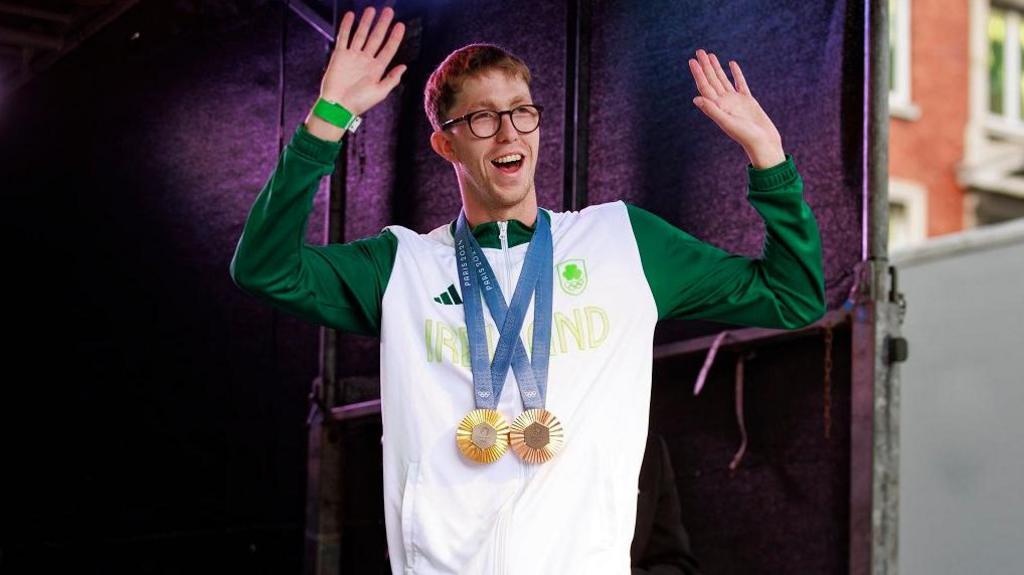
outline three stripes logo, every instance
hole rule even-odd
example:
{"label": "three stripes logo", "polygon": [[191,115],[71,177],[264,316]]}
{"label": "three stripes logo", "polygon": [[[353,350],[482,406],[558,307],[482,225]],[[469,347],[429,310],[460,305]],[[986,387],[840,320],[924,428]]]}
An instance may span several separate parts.
{"label": "three stripes logo", "polygon": [[446,290],[439,295],[433,298],[435,302],[446,305],[461,305],[463,302],[453,283]]}

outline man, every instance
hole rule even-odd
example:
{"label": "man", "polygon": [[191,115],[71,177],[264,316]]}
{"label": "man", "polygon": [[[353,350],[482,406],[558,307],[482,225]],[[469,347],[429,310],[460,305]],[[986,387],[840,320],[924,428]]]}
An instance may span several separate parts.
{"label": "man", "polygon": [[[430,146],[454,168],[464,208],[458,220],[425,234],[390,225],[381,234],[347,244],[306,245],[305,224],[320,179],[331,172],[344,130],[397,86],[405,65],[385,73],[405,30],[387,7],[371,28],[376,10],[367,7],[353,32],[355,14],[345,13],[315,108],[296,132],[250,212],[231,265],[232,278],[243,289],[301,318],[345,331],[380,336],[385,515],[391,563],[395,573],[628,574],[637,503],[637,483],[647,436],[654,325],[666,317],[705,318],[745,325],[794,328],[809,324],[825,313],[820,241],[814,217],[802,197],[802,182],[774,126],[750,94],[738,65],[731,63],[735,87],[713,56],[699,50],[689,64],[701,95],[693,102],[748,152],[749,199],[765,221],[768,240],[763,257],[755,260],[729,254],[702,242],[638,207],[616,202],[592,206],[575,213],[538,209],[533,179],[539,151],[541,109],[531,98],[529,70],[519,59],[492,45],[470,45],[449,55],[427,82],[424,106],[434,128]],[[498,424],[464,444],[461,423],[481,408],[478,361],[486,330],[485,356],[510,360],[516,372],[498,370],[487,410],[497,418],[520,418],[530,394],[558,417],[560,449],[548,462],[530,462],[520,453],[469,460],[472,447],[490,450],[514,434]],[[550,305],[551,314],[517,311],[551,336],[534,338],[534,325],[527,322],[501,337],[512,321],[489,321],[513,297],[533,245],[552,262],[530,287]],[[535,339],[551,354],[548,368],[534,372],[519,370],[524,340],[536,368]],[[480,304],[480,291],[464,287],[483,278],[485,299],[500,288],[499,305],[487,299],[485,326],[467,321]],[[463,246],[498,272],[491,275],[476,256],[469,275]],[[540,373],[548,383],[536,387],[528,373]],[[542,440],[556,440],[555,427],[547,427]],[[535,433],[527,444],[545,445]]]}

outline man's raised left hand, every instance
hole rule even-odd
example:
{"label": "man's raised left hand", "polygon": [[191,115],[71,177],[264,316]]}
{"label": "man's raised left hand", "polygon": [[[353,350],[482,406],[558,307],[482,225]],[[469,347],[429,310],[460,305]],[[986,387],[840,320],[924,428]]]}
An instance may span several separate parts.
{"label": "man's raised left hand", "polygon": [[751,94],[738,63],[734,61],[729,62],[736,86],[731,82],[714,54],[709,54],[702,49],[697,49],[697,59],[689,58],[689,66],[701,95],[693,99],[693,103],[744,149],[754,167],[760,169],[771,167],[785,161],[780,134],[771,120]]}

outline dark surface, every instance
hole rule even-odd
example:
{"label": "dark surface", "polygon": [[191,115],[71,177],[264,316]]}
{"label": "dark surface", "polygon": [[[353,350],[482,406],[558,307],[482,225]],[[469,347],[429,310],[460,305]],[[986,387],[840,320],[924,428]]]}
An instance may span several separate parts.
{"label": "dark surface", "polygon": [[746,361],[744,372],[744,410],[748,441],[746,453],[735,473],[728,467],[741,442],[735,411],[735,353],[719,352],[700,396],[691,395],[704,355],[656,362],[650,425],[664,436],[672,455],[684,520],[693,552],[707,573],[846,573],[849,531],[850,369],[850,336],[848,327],[834,331],[829,439],[825,437],[824,341],[821,335],[757,348],[755,357]]}
{"label": "dark surface", "polygon": [[[318,368],[317,329],[247,297],[229,280],[228,265],[248,210],[277,160],[281,5],[274,2],[142,2],[0,106],[0,190],[3,194],[11,366],[0,404],[4,458],[0,507],[0,572],[45,573],[70,568],[82,573],[294,573],[300,570],[303,539],[307,392]],[[764,228],[744,197],[743,153],[689,102],[695,93],[685,60],[699,46],[740,61],[755,95],[776,122],[806,182],[807,197],[822,227],[830,308],[845,298],[860,249],[860,9],[839,1],[823,4],[751,2],[729,9],[699,4],[600,2],[593,8],[589,194],[592,203],[624,198],[655,211],[698,237],[728,250],[756,256]],[[832,442],[821,439],[820,338],[762,353],[747,370],[751,447],[741,470],[731,477],[725,469],[738,441],[732,411],[731,360],[723,354],[701,399],[688,395],[701,360],[657,364],[652,427],[663,432],[673,453],[685,522],[700,562],[712,573],[841,572],[846,552],[849,363],[837,338]],[[460,202],[452,169],[428,148],[421,87],[430,71],[449,51],[474,40],[500,43],[525,58],[534,75],[533,98],[547,107],[537,179],[540,204],[557,209],[562,199],[565,13],[561,2],[543,2],[519,11],[497,2],[398,3],[399,17],[421,30],[402,87],[373,111],[348,146],[346,240],[373,234],[390,222],[425,231],[453,219]],[[384,550],[380,487],[379,424],[368,422],[344,435],[350,451],[346,460],[346,566],[373,572]],[[287,139],[315,101],[328,45],[296,16],[288,14],[284,135]],[[371,376],[378,370],[377,340],[343,336],[344,373]],[[716,330],[704,322],[670,322],[659,327],[658,341]],[[320,193],[310,218],[309,242],[323,242],[326,194]],[[349,401],[374,396],[374,388],[349,387]]]}

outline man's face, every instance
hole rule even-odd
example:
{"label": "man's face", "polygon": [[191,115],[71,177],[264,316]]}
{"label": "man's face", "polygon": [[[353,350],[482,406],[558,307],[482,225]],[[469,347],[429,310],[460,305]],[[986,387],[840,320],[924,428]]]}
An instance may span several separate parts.
{"label": "man's face", "polygon": [[[489,138],[479,138],[471,132],[467,122],[460,122],[443,132],[432,135],[432,143],[437,151],[454,164],[466,204],[471,202],[485,209],[502,209],[516,206],[535,193],[534,177],[540,133],[539,127],[531,133],[521,134],[512,125],[510,115],[502,115],[499,131]],[[512,109],[521,104],[533,104],[528,86],[518,77],[508,78],[503,70],[488,70],[479,75],[465,79],[454,106],[448,113],[448,118],[457,118],[474,111],[486,109],[500,111]],[[497,167],[494,162],[497,158],[515,153],[522,154],[522,163],[514,171]]]}

